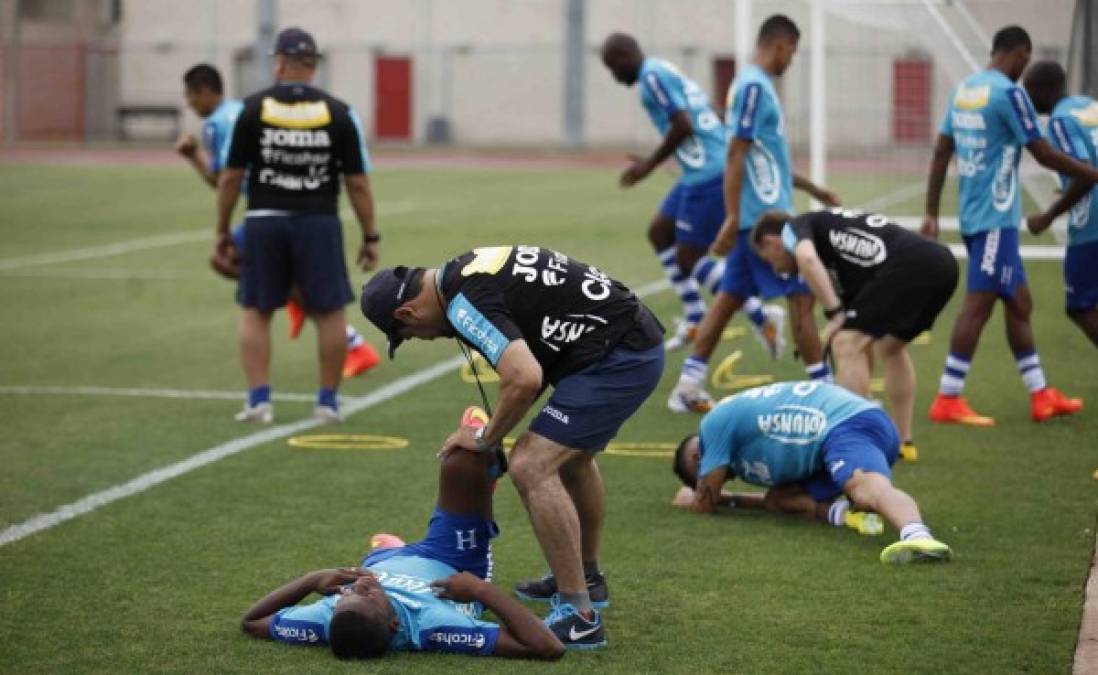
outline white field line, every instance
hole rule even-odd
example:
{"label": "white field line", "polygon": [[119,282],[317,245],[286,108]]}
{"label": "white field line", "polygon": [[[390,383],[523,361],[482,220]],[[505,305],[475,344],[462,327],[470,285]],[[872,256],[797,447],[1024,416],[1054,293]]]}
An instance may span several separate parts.
{"label": "white field line", "polygon": [[0,271],[0,276],[7,278],[40,278],[63,279],[104,280],[180,281],[217,281],[224,282],[224,279],[211,271],[205,274],[193,274],[119,268],[80,268],[74,269],[53,267],[44,269],[20,269],[9,271]]}
{"label": "white field line", "polygon": [[[138,251],[204,241],[213,242],[213,227],[197,230],[131,239],[112,243],[80,248],[0,259],[0,272],[16,270],[39,266],[108,257]],[[402,201],[377,206],[376,214],[379,218],[405,214],[416,210],[415,202]],[[345,207],[340,213],[343,218],[352,218],[354,213]]]}
{"label": "white field line", "polygon": [[920,194],[925,193],[926,185],[926,180],[910,183],[895,189],[885,194],[867,201],[855,207],[861,210],[873,212],[883,212],[895,204],[900,203]]}
{"label": "white field line", "polygon": [[[139,388],[96,386],[0,385],[0,395],[45,395],[68,396],[95,396],[180,399],[185,400],[230,400],[243,401],[247,396],[243,391],[174,389],[168,388]],[[275,401],[302,402],[313,402],[316,394],[294,393],[276,393],[271,395]],[[348,403],[356,400],[360,397],[341,396],[341,402]]]}
{"label": "white field line", "polygon": [[[167,481],[262,444],[321,426],[323,422],[313,419],[305,419],[296,422],[268,428],[213,447],[180,461],[138,476],[126,482],[92,494],[47,513],[40,514],[0,531],[0,547],[89,513],[114,502],[138,494]],[[355,399],[343,407],[344,416],[348,417],[369,408],[386,402],[417,387],[458,369],[464,362],[464,357],[458,356],[440,362],[390,383],[371,393]],[[635,291],[638,297],[645,297],[670,287],[665,279],[643,285]]]}
{"label": "white field line", "polygon": [[[0,531],[0,547],[88,513],[119,500],[138,494],[167,481],[259,445],[320,426],[322,422],[310,418],[265,429],[213,447],[183,460],[141,475],[129,481],[90,495],[48,513],[43,513]],[[392,399],[418,386],[458,369],[465,360],[458,356],[440,362],[390,383],[367,395],[353,401],[344,407],[345,416],[349,416]]]}

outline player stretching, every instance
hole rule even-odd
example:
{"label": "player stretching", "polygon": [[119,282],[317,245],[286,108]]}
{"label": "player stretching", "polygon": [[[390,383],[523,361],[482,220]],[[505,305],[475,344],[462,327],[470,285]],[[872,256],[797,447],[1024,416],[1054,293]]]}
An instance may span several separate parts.
{"label": "player stretching", "polygon": [[[215,67],[203,63],[191,67],[183,76],[185,100],[193,112],[203,120],[201,148],[193,134],[183,134],[176,144],[176,151],[187,160],[202,180],[212,188],[216,188],[218,178],[228,154],[228,142],[237,118],[243,107],[242,101],[224,97],[222,78]],[[343,369],[343,377],[355,377],[378,363],[378,354],[349,323],[347,329],[347,354]],[[243,250],[243,225],[239,224],[233,230],[235,255],[225,258],[213,256],[210,265],[222,275],[234,280],[239,278],[239,255]],[[303,326],[306,315],[298,302],[292,298],[285,303],[290,320],[290,337],[295,340]]]}
{"label": "player stretching", "polygon": [[702,386],[711,356],[729,319],[752,295],[767,299],[786,295],[793,338],[806,365],[806,371],[811,379],[827,379],[831,374],[822,359],[822,350],[812,314],[813,299],[803,281],[779,279],[767,264],[756,255],[747,241],[749,230],[764,212],[773,209],[792,210],[792,190],[795,185],[831,207],[839,204],[836,195],[792,173],[788,147],[783,130],[782,112],[772,80],[786,71],[798,46],[799,30],[787,16],[773,15],[764,22],[759,30],[753,62],[745,67],[730,87],[726,122],[729,139],[723,185],[726,218],[711,248],[715,254],[728,255],[720,289],[699,328],[692,355],[683,364],[680,379],[667,401],[672,412],[704,412],[712,407],[712,399]]}
{"label": "player stretching", "polygon": [[895,426],[877,406],[842,387],[828,383],[807,381],[781,383],[750,389],[723,401],[701,420],[699,434],[687,437],[676,452],[675,471],[686,484],[697,484],[692,509],[700,513],[712,513],[726,500],[721,491],[725,481],[738,477],[750,484],[770,486],[797,486],[815,502],[828,502],[845,493],[850,499],[834,501],[828,508],[828,520],[836,525],[845,523],[850,503],[863,510],[878,513],[900,533],[900,540],[886,547],[880,554],[881,562],[900,564],[919,561],[948,561],[953,557],[949,546],[933,538],[912,498],[892,485],[890,467],[896,460],[900,445]]}
{"label": "player stretching", "polygon": [[[705,312],[705,305],[699,291],[699,285],[716,294],[724,269],[724,261],[706,255],[725,217],[722,184],[726,143],[724,127],[703,90],[667,61],[646,56],[633,36],[616,32],[607,37],[602,48],[602,60],[618,82],[629,87],[639,82],[641,102],[653,123],[663,136],[663,141],[649,157],[637,159],[621,175],[620,184],[628,189],[640,181],[674,153],[681,169],[681,178],[667,194],[649,227],[648,236],[670,282],[684,305],[685,318],[667,346],[676,348],[692,341]],[[778,306],[763,307],[757,298],[751,297],[744,306],[760,341],[776,359],[782,350],[784,311]]]}
{"label": "player stretching", "polygon": [[1022,217],[1018,173],[1021,149],[1024,145],[1041,165],[1075,177],[1096,180],[1098,171],[1053,149],[1042,136],[1030,98],[1016,83],[1031,57],[1031,40],[1023,28],[1011,25],[995,33],[989,67],[966,78],[957,89],[940,128],[929,173],[923,233],[935,239],[938,235],[939,200],[950,159],[956,149],[958,156],[960,228],[968,254],[967,292],[951,334],[950,348],[937,395],[929,410],[930,420],[990,427],[995,420],[975,413],[961,394],[984,325],[989,319],[997,300],[1003,300],[1007,337],[1023,381],[1031,396],[1031,415],[1034,422],[1082,410],[1083,400],[1065,397],[1048,385],[1039,361],[1030,321],[1032,303],[1019,250],[1017,226]]}
{"label": "player stretching", "polygon": [[[1061,172],[1062,195],[1045,213],[1029,218],[1027,224],[1032,234],[1039,234],[1050,227],[1054,219],[1069,208],[1068,242],[1063,271],[1066,290],[1066,312],[1088,337],[1094,345],[1098,347],[1098,189],[1092,181],[1071,178]],[[1039,113],[1049,114],[1049,138],[1056,148],[1078,160],[1098,167],[1098,102],[1084,95],[1066,96],[1066,73],[1058,63],[1044,60],[1031,66],[1024,79],[1024,85]]]}

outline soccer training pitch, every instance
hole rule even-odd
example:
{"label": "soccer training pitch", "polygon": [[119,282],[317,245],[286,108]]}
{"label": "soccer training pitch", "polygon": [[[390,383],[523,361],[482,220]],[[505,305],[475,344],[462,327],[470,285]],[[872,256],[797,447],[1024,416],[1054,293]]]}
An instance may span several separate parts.
{"label": "soccer training pitch", "polygon": [[[377,530],[417,539],[424,529],[436,492],[437,448],[478,393],[459,376],[459,353],[451,341],[405,345],[397,358],[343,385],[344,409],[355,411],[342,426],[305,429],[315,388],[315,332],[289,342],[283,313],[274,320],[275,426],[243,426],[231,420],[244,387],[236,350],[233,287],[207,268],[213,228],[213,196],[182,163],[177,167],[49,167],[0,165],[0,422],[0,531],[114,487],[136,494],[0,546],[0,671],[14,673],[428,672],[739,673],[1066,673],[1071,669],[1098,514],[1098,370],[1095,350],[1064,315],[1060,263],[1029,262],[1038,348],[1051,383],[1088,401],[1083,414],[1037,426],[1005,340],[999,308],[985,332],[965,391],[975,408],[999,421],[993,429],[930,426],[924,413],[937,384],[960,291],[939,319],[928,345],[911,346],[919,377],[916,430],[920,460],[895,467],[895,483],[915,496],[930,527],[957,555],[950,565],[885,568],[876,557],[896,533],[875,537],[758,512],[699,518],[669,506],[677,485],[665,456],[603,455],[600,462],[609,493],[602,559],[613,600],[605,615],[609,646],[550,665],[414,654],[368,664],[337,662],[326,649],[299,649],[247,638],[237,628],[241,614],[258,596],[310,569],[355,564]],[[605,169],[384,169],[373,175],[384,264],[432,265],[479,244],[531,243],[558,248],[638,288],[669,327],[679,307],[672,293],[649,286],[662,276],[643,232],[672,178],[660,172],[630,192],[617,189],[616,172]],[[495,542],[497,580],[503,587],[546,570],[522,505],[507,480],[496,493],[496,516],[504,535]],[[618,437],[625,443],[676,443],[698,420],[670,414],[664,405],[684,354],[673,353],[660,388]],[[742,349],[737,371],[799,380],[804,371],[789,355],[772,363],[749,335],[723,342],[713,362]],[[287,440],[320,432],[408,438],[408,447],[383,450],[300,448]],[[859,175],[831,179],[840,194],[869,200]],[[382,338],[351,305],[348,316],[377,347]],[[885,212],[916,216],[921,194]],[[158,484],[148,472],[176,465],[181,475]],[[348,252],[358,248],[357,228],[344,217]],[[356,290],[367,276],[353,272]]]}

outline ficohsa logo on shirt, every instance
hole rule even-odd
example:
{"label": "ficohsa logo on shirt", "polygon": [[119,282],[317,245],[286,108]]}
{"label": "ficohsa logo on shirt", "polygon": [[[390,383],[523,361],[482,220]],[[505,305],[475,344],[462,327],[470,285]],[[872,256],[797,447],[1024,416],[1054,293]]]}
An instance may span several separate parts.
{"label": "ficohsa logo on shirt", "polygon": [[474,651],[482,649],[486,643],[486,636],[480,632],[457,629],[443,629],[434,631],[428,634],[425,647],[429,649],[433,646],[438,649],[444,647],[450,650],[463,650]]}
{"label": "ficohsa logo on shirt", "polygon": [[783,404],[771,412],[757,415],[758,427],[763,434],[777,441],[794,444],[808,444],[820,439],[828,426],[827,416],[819,409],[793,404]]}
{"label": "ficohsa logo on shirt", "polygon": [[319,636],[315,629],[292,625],[282,626],[276,625],[274,629],[280,638],[284,640],[314,643],[319,642]]}

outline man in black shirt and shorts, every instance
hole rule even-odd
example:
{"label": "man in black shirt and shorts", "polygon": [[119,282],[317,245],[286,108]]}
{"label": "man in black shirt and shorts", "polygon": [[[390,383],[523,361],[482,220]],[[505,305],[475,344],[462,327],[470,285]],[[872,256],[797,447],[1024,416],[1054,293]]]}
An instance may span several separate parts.
{"label": "man in black shirt and shorts", "polygon": [[838,366],[837,383],[863,396],[868,396],[872,359],[871,348],[875,348],[885,367],[885,379],[892,417],[901,433],[903,457],[911,462],[917,458],[912,431],[916,373],[905,345],[930,327],[952,295],[958,280],[958,265],[947,247],[907,230],[880,215],[838,208],[805,213],[795,217],[776,210],[764,214],[751,232],[751,245],[781,275],[800,274],[822,306],[828,322],[822,339],[832,350]]}
{"label": "man in black shirt and shorts", "polygon": [[512,478],[528,511],[536,535],[552,572],[551,576],[518,584],[519,596],[555,603],[546,623],[568,649],[593,649],[607,642],[597,607],[608,604],[606,582],[598,567],[600,533],[605,513],[604,488],[595,458],[658,385],[664,364],[663,329],[652,313],[624,286],[596,268],[549,249],[532,246],[500,246],[473,249],[433,269],[400,267],[379,271],[362,290],[362,311],[389,339],[390,356],[403,339],[451,337],[478,351],[500,374],[497,408],[488,425],[475,433],[468,427],[459,428],[444,444],[441,455],[456,451],[494,452],[548,386],[553,385],[553,394],[515,444],[510,460]]}
{"label": "man in black shirt and shorts", "polygon": [[270,320],[273,311],[286,303],[292,287],[300,288],[303,308],[314,320],[317,329],[320,372],[315,417],[327,422],[340,421],[337,396],[346,349],[346,326],[343,306],[354,299],[346,269],[338,210],[339,179],[341,174],[364,238],[357,261],[366,270],[377,263],[379,237],[374,223],[372,198],[367,175],[370,165],[359,118],[347,104],[310,85],[319,57],[313,36],[298,28],[287,28],[278,35],[275,47],[275,85],[248,97],[233,129],[227,161],[218,182],[216,258],[229,258],[234,245],[229,233],[230,219],[247,169],[248,196],[238,300],[242,308],[240,351],[249,388],[248,401],[237,420],[269,422],[273,419],[270,397]]}

